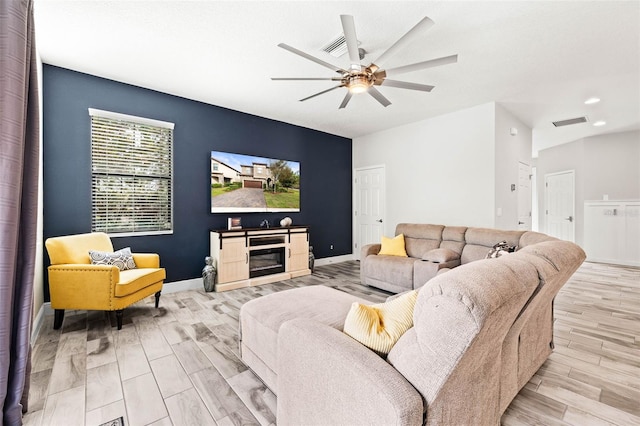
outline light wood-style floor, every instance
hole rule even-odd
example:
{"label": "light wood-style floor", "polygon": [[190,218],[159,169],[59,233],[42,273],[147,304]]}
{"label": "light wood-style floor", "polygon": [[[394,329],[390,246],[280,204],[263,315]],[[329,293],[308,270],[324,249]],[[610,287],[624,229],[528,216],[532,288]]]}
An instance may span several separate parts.
{"label": "light wood-style floor", "polygon": [[[25,425],[97,425],[122,416],[128,425],[206,425],[275,424],[276,398],[240,360],[237,347],[238,312],[241,305],[252,298],[294,287],[323,284],[376,301],[385,300],[387,293],[359,285],[359,262],[351,261],[316,268],[314,275],[257,287],[214,294],[196,290],[162,294],[159,310],[153,309],[153,297],[125,310],[123,330],[116,331],[114,317],[101,312],[67,312],[62,330],[52,330],[53,316],[47,317],[33,349],[29,411],[24,417]],[[555,303],[555,349],[553,354],[514,400],[502,418],[503,425],[640,425],[640,269],[585,263],[560,292]]]}

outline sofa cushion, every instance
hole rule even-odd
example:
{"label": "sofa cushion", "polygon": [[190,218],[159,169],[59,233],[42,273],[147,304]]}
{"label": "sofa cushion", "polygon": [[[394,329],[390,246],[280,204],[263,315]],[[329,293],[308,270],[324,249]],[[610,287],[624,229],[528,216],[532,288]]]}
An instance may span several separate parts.
{"label": "sofa cushion", "polygon": [[[305,318],[314,320],[342,331],[346,316],[353,302],[367,303],[366,300],[323,285],[303,287],[271,294],[254,299],[242,305],[240,312],[241,341],[243,350],[242,359],[252,369],[260,371],[260,375],[272,391],[276,392],[277,364],[277,339],[280,326],[286,321],[296,318]],[[251,352],[245,356],[247,347]]]}
{"label": "sofa cushion", "polygon": [[407,330],[413,326],[413,310],[417,297],[417,291],[410,291],[390,301],[372,305],[364,305],[357,302],[353,303],[350,310],[345,319],[344,332],[348,335],[380,355],[385,357],[397,341]]}
{"label": "sofa cushion", "polygon": [[391,238],[382,236],[381,243],[381,248],[378,254],[381,255],[389,255],[393,256],[408,257],[405,248],[405,242],[403,233]]}
{"label": "sofa cushion", "polygon": [[396,230],[396,235],[403,234],[405,239],[405,246],[408,256],[420,259],[428,251],[440,247],[440,243],[442,239],[442,234],[444,226],[440,225],[420,224],[412,224],[402,223],[397,225]]}
{"label": "sofa cushion", "polygon": [[452,226],[448,226],[444,228],[442,236],[442,240],[440,244],[440,248],[444,248],[449,249],[461,254],[464,247],[466,243],[465,240],[465,235],[467,227]]}
{"label": "sofa cushion", "polygon": [[517,247],[520,238],[524,231],[512,231],[482,228],[468,228],[465,234],[466,244],[462,252],[461,263],[464,264],[474,261],[486,258],[487,253],[495,244],[504,240],[511,246]]}
{"label": "sofa cushion", "polygon": [[366,261],[360,268],[364,267],[364,275],[375,282],[392,283],[396,287],[403,289],[394,291],[402,291],[405,289],[413,289],[413,277],[414,261],[422,262],[411,257],[404,258],[395,256],[378,255],[367,257]]}
{"label": "sofa cushion", "polygon": [[436,263],[443,263],[451,261],[460,259],[460,254],[450,249],[442,248],[431,250],[424,255],[423,254],[422,260],[431,262]]}
{"label": "sofa cushion", "polygon": [[541,242],[546,241],[558,241],[558,239],[554,237],[542,233],[531,231],[526,231],[521,237],[518,245],[520,249],[521,248]]}

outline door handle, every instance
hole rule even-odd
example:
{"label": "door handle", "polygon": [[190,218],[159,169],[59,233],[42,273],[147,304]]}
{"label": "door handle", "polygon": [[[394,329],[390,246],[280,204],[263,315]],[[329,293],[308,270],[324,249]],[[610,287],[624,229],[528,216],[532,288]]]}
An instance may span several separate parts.
{"label": "door handle", "polygon": [[378,220],[375,221],[381,223],[384,221],[382,219],[378,219]]}
{"label": "door handle", "polygon": [[526,222],[519,221],[518,220],[518,225],[526,224],[524,223]]}
{"label": "door handle", "polygon": [[574,219],[573,216],[570,216],[567,218],[564,219],[570,221],[568,222],[573,222]]}

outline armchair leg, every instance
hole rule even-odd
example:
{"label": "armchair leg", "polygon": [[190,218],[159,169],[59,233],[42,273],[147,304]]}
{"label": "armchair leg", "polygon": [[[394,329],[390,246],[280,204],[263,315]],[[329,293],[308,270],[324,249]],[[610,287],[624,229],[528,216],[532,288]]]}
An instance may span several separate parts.
{"label": "armchair leg", "polygon": [[159,300],[161,295],[161,291],[159,291],[155,293],[155,308],[158,308],[159,306]]}
{"label": "armchair leg", "polygon": [[115,311],[116,315],[117,326],[117,330],[121,330],[122,326],[123,314],[123,310],[121,309],[122,310],[117,310]]}
{"label": "armchair leg", "polygon": [[53,328],[57,330],[58,328],[59,330],[62,325],[64,317],[64,310],[62,310],[56,309],[54,313],[54,324]]}

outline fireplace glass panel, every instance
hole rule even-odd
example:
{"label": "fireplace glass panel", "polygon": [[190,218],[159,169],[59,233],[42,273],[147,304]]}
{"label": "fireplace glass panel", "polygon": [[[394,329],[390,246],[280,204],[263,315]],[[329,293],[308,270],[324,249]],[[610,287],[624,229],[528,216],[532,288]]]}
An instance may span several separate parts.
{"label": "fireplace glass panel", "polygon": [[250,278],[284,272],[285,268],[284,247],[273,248],[250,251],[249,264]]}

